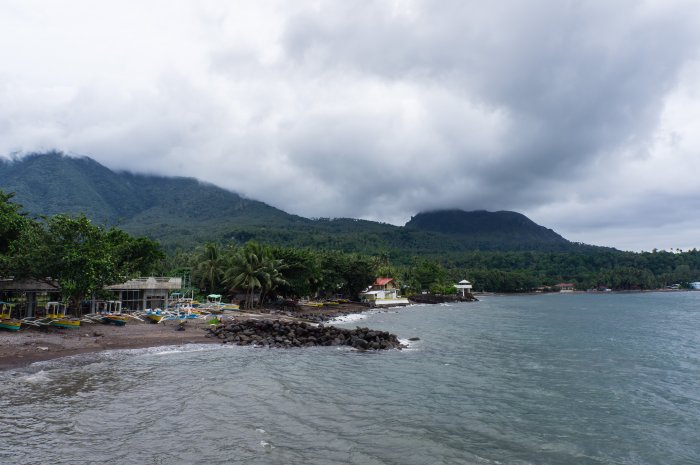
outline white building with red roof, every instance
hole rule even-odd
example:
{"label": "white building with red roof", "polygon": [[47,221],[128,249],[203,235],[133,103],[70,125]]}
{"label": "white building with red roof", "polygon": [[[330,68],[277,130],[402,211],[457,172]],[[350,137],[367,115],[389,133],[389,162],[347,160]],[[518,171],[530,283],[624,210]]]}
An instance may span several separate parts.
{"label": "white building with red roof", "polygon": [[378,306],[408,305],[409,300],[400,296],[400,291],[394,279],[386,277],[378,277],[375,281],[368,289],[361,294],[361,301],[369,303]]}
{"label": "white building with red roof", "polygon": [[561,292],[573,292],[575,289],[575,284],[573,283],[560,283],[553,286],[558,289]]}

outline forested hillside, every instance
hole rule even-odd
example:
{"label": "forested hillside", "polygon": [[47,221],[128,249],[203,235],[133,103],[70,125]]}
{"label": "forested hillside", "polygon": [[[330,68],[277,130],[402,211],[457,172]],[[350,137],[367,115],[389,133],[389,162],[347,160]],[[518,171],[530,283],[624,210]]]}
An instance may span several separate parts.
{"label": "forested hillside", "polygon": [[[97,224],[117,227],[135,236],[146,236],[162,244],[169,257],[159,271],[164,274],[177,273],[184,269],[199,270],[203,246],[240,247],[251,241],[272,247],[271,259],[288,260],[290,267],[305,276],[303,286],[346,286],[347,278],[338,278],[342,263],[358,264],[352,273],[363,267],[367,273],[391,274],[402,280],[408,289],[448,289],[454,281],[465,277],[475,282],[475,289],[495,291],[527,291],[565,281],[574,283],[580,289],[607,287],[618,289],[647,289],[700,280],[700,252],[694,250],[681,253],[662,252],[634,253],[570,242],[553,231],[535,223],[520,213],[452,210],[418,213],[404,227],[347,218],[306,219],[192,178],[171,178],[114,172],[88,158],[74,158],[53,152],[0,162],[0,190],[16,194],[11,201],[32,217],[83,213]],[[300,259],[304,265],[292,265]]]}
{"label": "forested hillside", "polygon": [[31,214],[49,216],[62,213],[83,213],[95,221],[110,226],[117,226],[132,234],[145,235],[160,242],[168,250],[193,247],[206,241],[235,241],[241,244],[251,239],[281,246],[313,247],[351,252],[376,253],[385,252],[400,261],[411,255],[437,256],[475,250],[515,250],[564,251],[581,250],[581,245],[571,243],[552,231],[537,225],[522,215],[514,212],[474,212],[450,211],[419,214],[404,227],[368,221],[345,218],[312,220],[289,214],[266,204],[191,178],[171,178],[112,171],[89,158],[69,157],[56,152],[26,156],[17,160],[0,162],[0,189],[15,193],[15,201]]}

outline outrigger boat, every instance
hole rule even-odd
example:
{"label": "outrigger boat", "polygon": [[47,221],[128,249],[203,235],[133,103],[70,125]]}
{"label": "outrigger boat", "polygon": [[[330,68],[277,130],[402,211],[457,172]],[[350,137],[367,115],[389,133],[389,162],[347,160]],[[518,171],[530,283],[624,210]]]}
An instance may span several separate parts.
{"label": "outrigger boat", "polygon": [[46,305],[46,317],[42,320],[36,320],[36,323],[65,328],[76,329],[80,327],[80,319],[68,317],[66,314],[66,307],[61,305],[59,302],[48,302]]}
{"label": "outrigger boat", "polygon": [[0,301],[0,328],[5,329],[12,331],[18,331],[21,327],[22,321],[11,317],[11,311],[13,305],[7,302]]}
{"label": "outrigger boat", "polygon": [[208,312],[213,314],[217,314],[222,313],[223,309],[223,305],[221,302],[222,296],[219,294],[209,294],[207,297],[207,301],[204,305],[199,307],[200,309]]}
{"label": "outrigger boat", "polygon": [[231,303],[227,304],[221,302],[222,296],[219,294],[209,294],[207,297],[207,301],[205,305],[199,307],[199,309],[208,312],[212,314],[220,314],[227,310],[238,310],[240,309],[239,305]]}
{"label": "outrigger boat", "polygon": [[106,309],[107,313],[102,315],[102,322],[106,324],[114,324],[118,326],[124,326],[128,320],[128,316],[121,314],[121,301],[106,301],[107,308]]}
{"label": "outrigger boat", "polygon": [[152,323],[158,323],[166,316],[162,311],[160,308],[152,309],[148,308],[150,309],[146,309],[144,314],[142,315]]}

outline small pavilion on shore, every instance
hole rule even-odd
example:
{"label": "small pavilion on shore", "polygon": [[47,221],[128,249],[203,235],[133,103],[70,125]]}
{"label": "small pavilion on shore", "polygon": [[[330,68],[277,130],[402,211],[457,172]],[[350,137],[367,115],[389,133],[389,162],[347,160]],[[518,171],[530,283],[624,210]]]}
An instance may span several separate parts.
{"label": "small pavilion on shore", "polygon": [[17,302],[14,317],[19,318],[34,317],[38,314],[37,310],[44,308],[45,303],[51,300],[55,300],[60,293],[60,287],[57,281],[49,279],[44,280],[26,279],[0,278],[0,300],[11,301]]}
{"label": "small pavilion on shore", "polygon": [[464,299],[469,292],[470,295],[472,288],[472,284],[467,280],[465,279],[454,285],[459,290],[461,290],[461,294]]}

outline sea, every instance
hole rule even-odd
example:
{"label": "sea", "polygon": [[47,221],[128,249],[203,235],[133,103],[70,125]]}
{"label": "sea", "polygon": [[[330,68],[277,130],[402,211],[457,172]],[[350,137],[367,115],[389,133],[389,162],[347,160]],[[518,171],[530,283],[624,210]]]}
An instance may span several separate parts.
{"label": "sea", "polygon": [[479,302],[413,306],[357,315],[334,322],[343,327],[365,326],[394,332],[409,345],[405,350],[362,352],[336,347],[277,349],[215,345],[195,345],[105,352],[37,363],[22,369],[0,372],[0,464],[474,464],[644,464],[685,465],[700,464],[700,292],[535,295],[531,296],[484,296]]}

